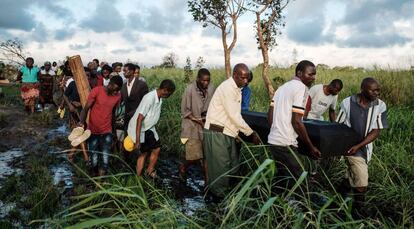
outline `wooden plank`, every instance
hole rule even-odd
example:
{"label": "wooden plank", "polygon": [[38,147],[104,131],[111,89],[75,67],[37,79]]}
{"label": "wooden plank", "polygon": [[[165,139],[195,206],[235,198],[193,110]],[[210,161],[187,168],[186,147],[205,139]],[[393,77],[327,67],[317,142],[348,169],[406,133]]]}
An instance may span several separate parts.
{"label": "wooden plank", "polygon": [[82,63],[81,57],[78,55],[69,58],[69,63],[73,76],[73,78],[75,81],[80,98],[80,101],[82,105],[82,107],[85,107],[90,90],[91,90],[87,76],[84,70],[84,67]]}

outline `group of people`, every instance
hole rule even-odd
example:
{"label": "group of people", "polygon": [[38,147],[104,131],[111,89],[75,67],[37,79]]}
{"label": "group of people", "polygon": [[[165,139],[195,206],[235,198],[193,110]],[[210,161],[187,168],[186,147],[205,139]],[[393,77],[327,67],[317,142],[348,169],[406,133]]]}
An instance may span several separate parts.
{"label": "group of people", "polygon": [[[346,178],[338,189],[340,193],[354,192],[356,206],[362,206],[368,185],[368,163],[372,154],[372,143],[379,135],[381,129],[387,128],[387,115],[385,103],[378,98],[380,90],[379,84],[374,78],[368,77],[362,80],[360,93],[345,98],[341,103],[338,116],[336,110],[338,94],[344,86],[339,78],[326,85],[311,86],[316,76],[316,67],[311,61],[303,60],[297,64],[294,77],[277,89],[269,105],[268,116],[270,131],[267,144],[277,165],[278,176],[283,177],[285,189],[291,187],[301,175],[304,168],[297,154],[298,138],[304,142],[313,158],[320,158],[321,152],[311,141],[303,123],[304,119],[324,120],[323,115],[329,109],[328,120],[346,124],[358,134],[361,141],[344,153],[348,168],[346,174]],[[82,139],[85,134],[78,136],[78,144],[87,140],[88,148],[83,142],[84,159],[90,163],[96,174],[102,175],[108,172],[109,156],[113,145],[128,155],[136,155],[136,172],[138,176],[145,175],[156,178],[156,164],[160,153],[161,141],[156,129],[160,117],[162,101],[175,92],[175,83],[168,79],[162,81],[158,88],[150,91],[145,79],[140,76],[140,69],[138,65],[115,63],[111,66],[106,64],[100,65],[98,60],[93,60],[85,68],[91,88],[86,104],[82,108],[74,79],[67,61],[62,69],[65,80],[61,83],[64,101],[58,105],[69,109],[72,127],[88,129],[90,133]],[[248,86],[254,76],[245,63],[239,63],[234,66],[232,75],[215,89],[211,82],[211,74],[206,68],[199,69],[196,80],[187,86],[182,96],[181,105],[181,141],[185,146],[185,159],[178,169],[180,177],[185,181],[188,168],[192,165],[199,164],[202,168],[209,193],[218,198],[223,198],[234,185],[234,177],[238,175],[240,160],[238,142],[240,133],[244,134],[255,144],[263,143],[257,133],[246,123],[241,114],[243,110],[248,110],[251,92]],[[33,59],[28,59],[19,74],[23,76],[22,97],[24,101],[37,95],[32,90],[37,79],[36,67],[33,67]],[[147,156],[150,160],[144,174],[144,167]],[[92,153],[90,158],[87,150]],[[113,144],[114,139],[119,143]]]}
{"label": "group of people", "polygon": [[[26,59],[26,64],[18,70],[17,82],[18,81],[22,82],[21,93],[25,108],[28,113],[35,113],[35,107],[38,101],[41,103],[43,108],[46,103],[52,103],[53,78],[56,74],[56,62],[53,63],[54,68],[51,63],[47,61],[41,68],[34,66],[34,59],[30,57]],[[41,84],[38,83],[41,82]]]}
{"label": "group of people", "polygon": [[[372,142],[379,136],[380,130],[388,127],[387,120],[387,111],[385,103],[378,98],[380,91],[380,85],[374,78],[368,77],[362,80],[360,93],[347,97],[341,102],[338,116],[335,111],[338,95],[344,86],[340,79],[335,79],[325,86],[321,84],[312,86],[316,76],[316,67],[312,62],[305,60],[297,64],[293,78],[278,88],[269,106],[268,117],[270,132],[268,136],[268,147],[277,165],[277,175],[282,184],[280,185],[284,190],[292,188],[301,175],[305,168],[298,153],[298,138],[304,142],[312,158],[321,158],[321,152],[311,141],[303,122],[304,119],[324,120],[323,115],[329,109],[329,121],[343,123],[353,129],[361,141],[344,153],[347,169],[345,178],[338,188],[339,193],[346,195],[353,190],[354,202],[354,209],[363,211],[368,183],[368,164],[372,154]],[[182,175],[188,166],[197,159],[203,159],[208,190],[216,197],[224,197],[234,185],[233,177],[237,177],[240,163],[240,157],[237,143],[240,133],[250,137],[252,143],[259,144],[260,140],[257,133],[249,127],[241,115],[243,100],[243,90],[248,84],[251,73],[245,64],[236,64],[233,70],[233,75],[219,85],[213,94],[207,83],[210,78],[200,73],[196,81],[188,86],[183,96],[181,107],[183,120],[181,137],[186,146],[186,158],[187,162],[179,168]]]}

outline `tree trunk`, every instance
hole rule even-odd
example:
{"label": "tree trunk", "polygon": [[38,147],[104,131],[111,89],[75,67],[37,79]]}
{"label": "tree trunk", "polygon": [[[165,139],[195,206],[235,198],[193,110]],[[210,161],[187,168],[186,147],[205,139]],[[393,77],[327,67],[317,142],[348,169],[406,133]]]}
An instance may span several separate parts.
{"label": "tree trunk", "polygon": [[262,73],[262,77],[265,84],[265,86],[268,92],[269,99],[271,100],[273,97],[274,93],[274,89],[269,77],[269,63],[268,48],[264,41],[263,35],[263,31],[261,26],[260,13],[256,11],[256,23],[258,36],[260,48],[262,53],[263,60]]}
{"label": "tree trunk", "polygon": [[231,71],[230,54],[230,49],[228,48],[227,41],[227,34],[225,28],[226,30],[225,26],[224,29],[222,26],[221,30],[222,34],[222,40],[224,53],[225,69],[225,73],[227,78],[231,77]]}
{"label": "tree trunk", "polygon": [[274,93],[274,89],[269,77],[269,65],[268,48],[266,47],[262,47],[263,64],[262,69],[262,77],[265,83],[266,88],[268,92],[269,99],[272,100],[273,98]]}
{"label": "tree trunk", "polygon": [[230,56],[230,52],[227,48],[226,50],[224,50],[225,67],[225,73],[227,78],[230,78],[231,76],[231,69]]}

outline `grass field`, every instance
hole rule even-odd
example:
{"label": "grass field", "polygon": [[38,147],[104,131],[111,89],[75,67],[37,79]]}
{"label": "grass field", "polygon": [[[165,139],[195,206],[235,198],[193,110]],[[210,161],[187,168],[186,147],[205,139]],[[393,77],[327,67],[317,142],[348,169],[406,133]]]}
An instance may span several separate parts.
{"label": "grass field", "polygon": [[[344,88],[339,97],[339,101],[352,94],[359,92],[360,83],[363,78],[371,76],[379,80],[381,87],[381,98],[388,106],[389,129],[383,131],[374,145],[374,157],[369,166],[370,182],[368,193],[368,206],[374,212],[371,218],[356,220],[351,217],[350,208],[352,201],[340,198],[332,188],[342,179],[345,166],[342,161],[334,160],[328,170],[321,171],[322,177],[318,185],[313,185],[309,188],[314,195],[325,198],[328,204],[320,206],[313,203],[310,196],[306,194],[295,196],[295,204],[301,211],[291,205],[293,191],[283,195],[272,195],[271,188],[274,183],[275,166],[272,160],[266,159],[266,147],[243,147],[242,154],[247,173],[240,183],[220,205],[198,210],[194,216],[190,217],[181,212],[173,196],[158,186],[129,174],[115,174],[109,177],[105,181],[89,178],[91,183],[95,186],[94,192],[79,193],[72,207],[46,220],[49,226],[62,227],[71,225],[75,228],[88,228],[98,225],[105,228],[145,228],[149,227],[158,228],[205,228],[357,228],[414,228],[414,144],[414,102],[412,90],[414,86],[414,71],[374,70],[368,71],[360,70],[318,70],[316,83],[329,83],[332,79],[339,78],[344,82]],[[184,71],[180,69],[143,69],[142,74],[146,79],[150,88],[155,88],[165,77],[176,81],[177,90],[170,98],[164,101],[160,122],[157,128],[163,145],[161,154],[181,157],[184,150],[179,138],[180,130],[180,100],[185,87],[184,81]],[[268,109],[268,97],[260,76],[260,69],[252,69],[255,77],[251,85],[252,91],[251,110],[264,111]],[[294,69],[282,69],[272,68],[270,74],[276,88],[294,75]],[[211,69],[213,84],[216,86],[225,79],[223,69]],[[304,173],[298,183],[306,182]],[[87,176],[80,171],[79,175]]]}

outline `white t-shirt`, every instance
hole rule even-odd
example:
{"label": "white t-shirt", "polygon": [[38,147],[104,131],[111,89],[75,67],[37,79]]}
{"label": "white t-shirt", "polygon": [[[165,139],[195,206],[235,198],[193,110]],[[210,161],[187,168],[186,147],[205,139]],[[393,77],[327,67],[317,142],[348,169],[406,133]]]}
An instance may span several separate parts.
{"label": "white t-shirt", "polygon": [[56,75],[55,70],[54,72],[51,68],[49,71],[43,70],[40,71],[40,74],[44,75],[48,74],[52,76],[55,76]]}
{"label": "white t-shirt", "polygon": [[107,79],[103,78],[103,84],[104,86],[108,86],[109,85],[110,79],[109,78]]}
{"label": "white t-shirt", "polygon": [[299,80],[294,79],[287,82],[277,89],[275,93],[273,98],[274,104],[273,116],[273,120],[268,139],[268,143],[275,145],[282,146],[291,146],[289,145],[297,146],[298,142],[296,140],[298,136],[293,127],[291,122],[292,116],[292,112],[304,114],[305,109],[305,105],[308,95],[308,87]]}
{"label": "white t-shirt", "polygon": [[136,77],[132,77],[134,78],[130,81],[132,82],[127,82],[129,81],[126,82],[127,86],[127,91],[128,97],[130,95],[133,85],[135,81]]}
{"label": "white t-shirt", "polygon": [[158,141],[159,137],[156,131],[155,126],[158,122],[160,117],[162,101],[162,98],[158,98],[157,91],[153,90],[145,95],[139,105],[128,125],[127,133],[131,138],[134,143],[137,141],[136,136],[136,130],[137,120],[140,113],[145,117],[142,123],[141,130],[140,139],[140,143],[145,143],[145,131],[149,130],[153,131],[155,139]]}
{"label": "white t-shirt", "polygon": [[307,117],[309,119],[320,120],[324,120],[323,117],[323,113],[329,108],[335,110],[336,105],[338,96],[336,95],[325,95],[322,84],[320,84],[313,86],[309,91],[309,96],[311,99],[311,107]]}

